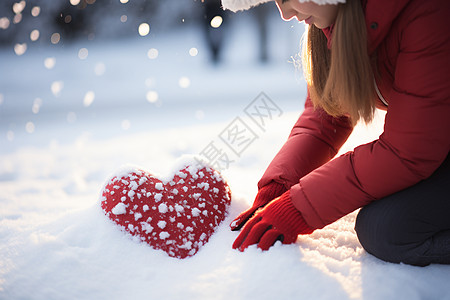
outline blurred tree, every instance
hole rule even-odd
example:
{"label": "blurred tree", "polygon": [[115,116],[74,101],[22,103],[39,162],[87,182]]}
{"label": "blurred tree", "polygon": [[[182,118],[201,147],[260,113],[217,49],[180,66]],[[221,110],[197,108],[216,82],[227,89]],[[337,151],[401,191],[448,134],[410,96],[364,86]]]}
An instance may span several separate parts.
{"label": "blurred tree", "polygon": [[158,1],[154,0],[59,0],[0,0],[0,46],[9,46],[15,43],[30,43],[30,33],[34,30],[38,30],[40,34],[38,43],[50,43],[50,38],[53,33],[59,33],[61,37],[61,43],[82,38],[92,39],[97,38],[114,38],[132,36],[136,35],[139,24],[146,22],[154,28],[171,28],[181,24],[180,20],[186,16],[192,16],[196,14],[194,4],[196,0],[185,1],[173,0]]}
{"label": "blurred tree", "polygon": [[256,19],[259,41],[258,50],[259,48],[259,58],[260,62],[264,63],[269,60],[268,49],[268,19],[269,15],[268,11],[269,7],[266,5],[260,5],[255,7],[254,11]]}
{"label": "blurred tree", "polygon": [[201,23],[205,36],[206,42],[210,51],[213,63],[218,63],[220,59],[224,37],[226,36],[227,18],[228,12],[222,9],[220,0],[207,0],[202,3],[203,14]]}
{"label": "blurred tree", "polygon": [[55,25],[55,29],[66,39],[71,40],[81,37],[83,35],[89,35],[93,29],[91,27],[92,20],[89,18],[89,14],[93,9],[86,9],[87,5],[86,1],[84,0],[78,5],[76,6],[66,4],[61,6],[59,10],[59,14],[55,16],[54,20]]}

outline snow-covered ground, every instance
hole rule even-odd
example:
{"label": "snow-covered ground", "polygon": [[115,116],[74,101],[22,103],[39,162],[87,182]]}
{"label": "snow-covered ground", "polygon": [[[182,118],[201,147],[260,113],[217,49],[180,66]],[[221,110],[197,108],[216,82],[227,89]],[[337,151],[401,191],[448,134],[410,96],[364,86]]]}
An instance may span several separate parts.
{"label": "snow-covered ground", "polygon": [[[302,29],[290,23],[275,22],[271,35],[272,62],[266,65],[257,65],[256,43],[252,38],[252,23],[238,18],[226,48],[224,64],[209,66],[204,42],[191,26],[172,33],[122,41],[95,43],[78,43],[61,47],[30,48],[20,57],[11,49],[1,49],[0,101],[0,299],[334,299],[450,299],[448,285],[450,266],[434,265],[423,268],[385,263],[366,253],[359,243],[353,230],[355,213],[309,236],[301,236],[295,245],[278,245],[265,252],[252,247],[243,253],[230,249],[237,233],[229,231],[228,223],[252,202],[257,191],[256,183],[274,155],[283,143],[302,108],[306,90],[300,74],[289,61],[295,50]],[[229,215],[209,241],[193,258],[178,260],[133,241],[117,229],[103,214],[99,205],[100,191],[106,179],[124,164],[136,164],[156,174],[164,174],[181,154],[200,154],[212,141],[234,161],[223,172],[233,194]],[[226,147],[219,136],[237,116],[258,136],[238,157]],[[244,110],[263,91],[280,109],[262,128],[253,123]],[[356,145],[373,140],[381,133],[384,113],[379,113],[371,127],[359,125],[341,151],[351,150]],[[149,59],[148,52],[152,47],[158,50],[157,58]],[[199,51],[195,57],[188,53],[192,47]]]}

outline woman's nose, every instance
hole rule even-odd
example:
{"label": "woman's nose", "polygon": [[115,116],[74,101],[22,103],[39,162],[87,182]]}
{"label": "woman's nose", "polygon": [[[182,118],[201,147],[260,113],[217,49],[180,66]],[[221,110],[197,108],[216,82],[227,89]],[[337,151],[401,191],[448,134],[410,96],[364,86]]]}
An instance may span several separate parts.
{"label": "woman's nose", "polygon": [[296,16],[296,11],[289,7],[285,5],[278,5],[278,3],[277,2],[277,6],[280,13],[281,18],[286,21],[288,21],[292,19],[292,18]]}

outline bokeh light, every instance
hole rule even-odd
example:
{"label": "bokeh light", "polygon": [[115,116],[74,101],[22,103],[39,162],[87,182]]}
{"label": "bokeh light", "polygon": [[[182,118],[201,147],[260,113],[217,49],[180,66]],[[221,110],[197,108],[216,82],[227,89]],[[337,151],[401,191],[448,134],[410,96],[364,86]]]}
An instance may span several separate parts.
{"label": "bokeh light", "polygon": [[88,49],[86,48],[81,48],[80,50],[79,48],[78,54],[78,58],[82,60],[83,60],[87,59],[88,55]]}
{"label": "bokeh light", "polygon": [[148,50],[147,55],[149,59],[156,59],[158,57],[159,53],[159,51],[157,49],[153,48],[152,48]]}
{"label": "bokeh light", "polygon": [[40,110],[40,106],[41,107],[43,102],[41,98],[36,98],[33,102],[32,111],[34,114],[38,114]]}
{"label": "bokeh light", "polygon": [[215,16],[211,21],[210,23],[211,27],[216,28],[220,27],[222,24],[223,20],[221,16]]}
{"label": "bokeh light", "polygon": [[22,20],[22,14],[16,14],[13,18],[13,23],[16,24],[20,23]]}
{"label": "bokeh light", "polygon": [[179,79],[179,86],[182,88],[187,88],[189,87],[191,83],[189,78],[184,76]]}
{"label": "bokeh light", "polygon": [[45,68],[49,69],[53,69],[56,63],[56,58],[54,57],[47,57],[49,58],[45,58],[44,63]]}
{"label": "bokeh light", "polygon": [[64,17],[64,22],[67,24],[71,22],[72,20],[72,16],[70,15],[68,15]]}
{"label": "bokeh light", "polygon": [[14,13],[17,15],[17,14],[21,14],[24,9],[26,5],[26,1],[23,0],[17,3],[14,3],[12,8]]}
{"label": "bokeh light", "polygon": [[0,18],[0,29],[2,29],[6,30],[10,25],[10,21],[7,17],[4,17]]}
{"label": "bokeh light", "polygon": [[30,133],[30,134],[34,132],[35,130],[35,124],[32,122],[27,122],[25,126],[25,128],[26,132]]}
{"label": "bokeh light", "polygon": [[58,44],[60,41],[61,37],[59,33],[54,33],[51,35],[51,39],[50,39],[52,44]]}
{"label": "bokeh light", "polygon": [[51,85],[51,90],[53,94],[55,97],[59,97],[64,86],[64,85],[63,81],[54,81]]}
{"label": "bokeh light", "polygon": [[32,16],[35,17],[39,16],[41,10],[39,6],[36,6],[32,8],[31,13]]}
{"label": "bokeh light", "polygon": [[92,91],[88,91],[85,95],[83,101],[83,102],[84,107],[89,107],[93,102],[95,98],[95,93]]}
{"label": "bokeh light", "polygon": [[21,44],[16,44],[14,47],[14,51],[16,54],[16,55],[20,56],[22,55],[26,52],[27,48],[27,44],[25,43]]}
{"label": "bokeh light", "polygon": [[152,103],[156,103],[158,101],[159,97],[158,93],[155,91],[148,91],[146,95],[146,98],[148,102]]}
{"label": "bokeh light", "polygon": [[38,40],[40,36],[40,34],[39,30],[35,29],[30,33],[30,40],[33,41],[33,42]]}
{"label": "bokeh light", "polygon": [[189,53],[192,57],[193,55],[193,57],[198,55],[198,49],[193,47],[194,48],[190,48]]}
{"label": "bokeh light", "polygon": [[49,70],[54,68],[56,64],[56,58],[52,57],[46,57],[48,58],[44,59],[44,65],[48,70],[49,68]]}
{"label": "bokeh light", "polygon": [[150,27],[149,24],[145,23],[141,23],[138,28],[138,32],[140,36],[144,36],[148,35],[150,31]]}

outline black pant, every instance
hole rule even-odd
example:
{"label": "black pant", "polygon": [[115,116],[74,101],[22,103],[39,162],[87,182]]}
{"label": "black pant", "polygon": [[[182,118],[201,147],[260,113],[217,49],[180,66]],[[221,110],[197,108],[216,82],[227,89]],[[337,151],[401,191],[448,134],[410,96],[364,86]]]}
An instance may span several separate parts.
{"label": "black pant", "polygon": [[420,266],[425,266],[433,263],[450,264],[450,155],[432,176],[411,187],[374,202],[361,209],[357,217],[355,227],[360,243],[367,252],[385,261],[397,263],[403,263]]}

